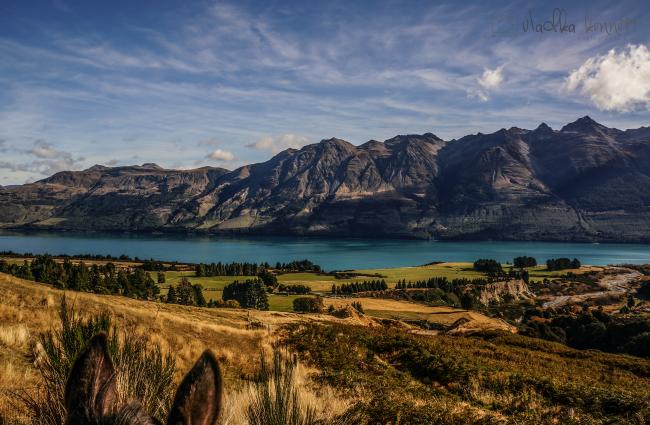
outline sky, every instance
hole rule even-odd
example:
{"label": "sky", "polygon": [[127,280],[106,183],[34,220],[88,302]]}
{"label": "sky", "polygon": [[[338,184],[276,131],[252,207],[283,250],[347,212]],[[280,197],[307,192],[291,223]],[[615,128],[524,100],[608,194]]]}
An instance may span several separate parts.
{"label": "sky", "polygon": [[556,129],[586,114],[608,126],[624,129],[650,125],[650,4],[646,1],[601,2],[405,1],[317,1],[113,0],[1,0],[0,5],[0,186],[36,181],[61,170],[81,170],[96,164],[114,166],[154,162],[166,168],[224,167],[229,169],[264,160],[289,147],[296,148],[334,136],[358,145],[371,139],[384,140],[396,135],[431,132],[448,140],[479,132],[488,133],[509,127],[536,128],[542,121]]}

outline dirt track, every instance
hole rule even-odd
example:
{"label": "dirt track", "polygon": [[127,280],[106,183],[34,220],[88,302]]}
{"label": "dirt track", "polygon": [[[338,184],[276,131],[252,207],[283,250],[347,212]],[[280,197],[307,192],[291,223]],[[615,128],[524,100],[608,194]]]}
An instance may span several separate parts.
{"label": "dirt track", "polygon": [[631,290],[633,284],[641,278],[642,274],[633,270],[625,268],[620,268],[622,274],[608,274],[599,280],[598,285],[604,290],[600,291],[576,295],[557,296],[551,300],[544,303],[542,307],[549,308],[557,308],[569,304],[575,304],[590,300],[597,299],[604,296],[615,295],[624,295]]}

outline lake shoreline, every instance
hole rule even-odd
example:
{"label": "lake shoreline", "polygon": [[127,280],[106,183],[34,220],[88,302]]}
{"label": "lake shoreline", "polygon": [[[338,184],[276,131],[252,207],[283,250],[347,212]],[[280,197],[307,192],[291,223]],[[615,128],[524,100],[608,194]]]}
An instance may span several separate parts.
{"label": "lake shoreline", "polygon": [[370,239],[379,240],[402,240],[437,242],[520,242],[559,243],[594,244],[614,244],[645,245],[650,244],[650,236],[639,240],[594,238],[588,236],[576,238],[508,238],[474,237],[468,235],[446,238],[419,237],[415,235],[398,234],[394,235],[383,234],[379,235],[351,235],[343,233],[296,233],[278,232],[267,230],[208,230],[175,228],[155,229],[133,229],[125,230],[103,229],[99,230],[89,229],[74,229],[51,227],[44,228],[35,226],[16,226],[12,227],[0,226],[0,236],[5,232],[13,232],[17,234],[35,234],[39,233],[93,235],[103,235],[174,236],[230,238],[236,239],[247,238],[281,237],[286,238],[325,239],[358,240]]}
{"label": "lake shoreline", "polygon": [[329,270],[370,269],[378,268],[412,266],[434,262],[472,262],[480,258],[493,258],[503,263],[510,262],[517,256],[525,255],[535,257],[540,264],[550,258],[577,258],[584,264],[601,265],[650,263],[650,244],[600,244],[588,243],[532,241],[443,241],[366,238],[322,238],[257,235],[218,235],[166,233],[161,234],[88,232],[21,232],[0,230],[0,251],[9,251],[38,254],[69,255],[96,254],[118,257],[122,255],[144,259],[154,258],[161,261],[202,262],[285,262],[307,259]]}

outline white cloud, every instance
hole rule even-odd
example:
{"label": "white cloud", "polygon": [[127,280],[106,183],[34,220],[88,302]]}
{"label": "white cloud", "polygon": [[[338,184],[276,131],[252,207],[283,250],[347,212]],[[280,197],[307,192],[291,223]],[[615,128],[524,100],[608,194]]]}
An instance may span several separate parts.
{"label": "white cloud", "polygon": [[234,154],[229,151],[224,150],[220,149],[217,149],[208,155],[208,159],[209,158],[220,161],[231,161],[235,158]]}
{"label": "white cloud", "polygon": [[504,64],[494,69],[484,68],[484,72],[480,77],[476,78],[476,81],[480,87],[467,90],[467,97],[477,99],[482,102],[486,102],[489,98],[490,92],[499,88],[504,80],[503,75]]}
{"label": "white cloud", "polygon": [[503,81],[503,74],[502,72],[505,65],[502,65],[492,70],[485,68],[483,74],[477,80],[480,85],[487,90],[492,90],[496,89],[500,86]]}
{"label": "white cloud", "polygon": [[309,143],[309,140],[304,136],[288,133],[286,134],[282,134],[278,136],[264,136],[260,138],[254,143],[247,144],[246,146],[250,148],[264,151],[268,151],[275,154],[289,148],[299,148]]}
{"label": "white cloud", "polygon": [[645,45],[628,45],[626,50],[617,52],[614,48],[604,55],[591,57],[578,68],[570,73],[565,82],[566,89],[570,91],[578,91],[583,95],[588,97],[600,110],[625,112],[640,108],[650,109],[650,52]]}

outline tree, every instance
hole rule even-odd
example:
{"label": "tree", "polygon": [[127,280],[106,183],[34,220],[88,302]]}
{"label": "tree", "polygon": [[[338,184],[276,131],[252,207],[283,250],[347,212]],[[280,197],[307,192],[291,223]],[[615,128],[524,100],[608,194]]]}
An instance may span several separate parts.
{"label": "tree", "polygon": [[268,287],[274,288],[278,285],[278,281],[276,276],[272,273],[267,270],[268,269],[264,269],[258,274],[258,278],[261,279],[264,284]]}
{"label": "tree", "polygon": [[193,287],[191,283],[186,279],[188,278],[183,277],[180,282],[177,289],[178,295],[178,303],[184,305],[195,305],[195,292]]}
{"label": "tree", "polygon": [[163,284],[166,282],[166,278],[164,273],[163,272],[159,272],[157,275],[157,280],[158,284]]}
{"label": "tree", "polygon": [[167,297],[166,302],[172,304],[177,304],[178,302],[178,296],[176,287],[172,285],[170,285],[167,295]]}
{"label": "tree", "polygon": [[235,281],[224,288],[222,298],[225,301],[232,300],[236,300],[242,308],[249,308],[261,310],[269,310],[268,294],[265,286],[262,281],[258,279],[248,280],[244,282]]}
{"label": "tree", "polygon": [[200,307],[205,307],[207,304],[205,298],[203,294],[203,289],[201,285],[199,284],[194,284],[192,288],[193,288],[194,296],[194,304]]}
{"label": "tree", "polygon": [[513,266],[517,268],[524,268],[533,267],[537,266],[537,262],[535,258],[526,256],[519,256],[521,257],[516,257],[513,262]]}
{"label": "tree", "polygon": [[495,274],[493,275],[501,274],[503,271],[500,263],[493,259],[479,259],[474,262],[473,267],[477,271],[483,272],[489,274]]}
{"label": "tree", "polygon": [[581,264],[579,260],[575,258],[572,261],[568,258],[562,257],[564,258],[550,259],[546,261],[548,271],[554,271],[568,269],[576,269],[581,267]]}

